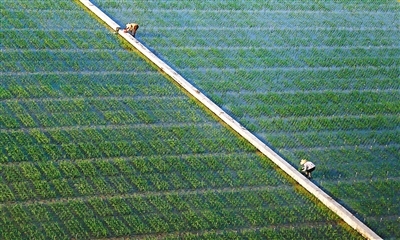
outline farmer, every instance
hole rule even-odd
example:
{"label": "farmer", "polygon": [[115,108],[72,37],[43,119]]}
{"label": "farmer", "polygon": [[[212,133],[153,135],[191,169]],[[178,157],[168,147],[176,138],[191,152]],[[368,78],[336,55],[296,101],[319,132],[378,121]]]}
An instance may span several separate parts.
{"label": "farmer", "polygon": [[309,179],[313,178],[311,173],[315,170],[315,164],[312,163],[312,162],[305,160],[307,159],[302,159],[300,162],[300,164],[302,168],[301,167],[301,172]]}
{"label": "farmer", "polygon": [[125,32],[126,32],[130,33],[134,38],[137,30],[138,30],[139,26],[137,23],[129,23],[127,24],[126,25]]}

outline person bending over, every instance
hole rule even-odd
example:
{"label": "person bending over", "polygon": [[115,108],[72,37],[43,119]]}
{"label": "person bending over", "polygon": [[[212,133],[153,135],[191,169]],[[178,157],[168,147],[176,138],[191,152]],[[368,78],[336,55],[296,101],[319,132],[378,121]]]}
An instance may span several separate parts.
{"label": "person bending over", "polygon": [[315,169],[315,164],[311,162],[306,160],[307,159],[302,159],[300,162],[300,164],[302,168],[301,167],[301,172],[309,179],[313,178],[312,177],[312,173]]}
{"label": "person bending over", "polygon": [[136,23],[129,23],[127,24],[126,25],[125,32],[126,32],[130,33],[134,38],[135,36],[135,35],[139,27],[140,26]]}

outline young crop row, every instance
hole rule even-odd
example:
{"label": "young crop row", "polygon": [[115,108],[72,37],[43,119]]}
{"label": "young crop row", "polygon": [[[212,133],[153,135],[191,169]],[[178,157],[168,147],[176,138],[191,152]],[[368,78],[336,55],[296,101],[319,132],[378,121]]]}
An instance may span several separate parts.
{"label": "young crop row", "polygon": [[269,133],[288,132],[320,131],[353,131],[373,130],[380,131],[384,130],[389,131],[397,128],[400,124],[400,120],[397,116],[376,114],[378,115],[356,116],[343,116],[321,117],[284,118],[279,118],[261,119],[256,123],[248,118],[245,122],[246,126],[250,126],[253,125],[252,129],[264,129],[262,130]]}
{"label": "young crop row", "polygon": [[197,79],[199,87],[207,91],[213,91],[212,99],[221,105],[228,102],[223,100],[227,94],[237,94],[244,93],[244,95],[251,93],[257,95],[264,93],[298,91],[316,92],[317,91],[331,91],[333,92],[342,90],[349,91],[370,91],[379,89],[383,92],[387,90],[392,91],[398,87],[393,79],[396,79],[399,73],[397,69],[393,68],[387,69],[373,69],[369,68],[367,69],[269,69],[238,69],[240,70],[233,69],[229,70],[209,69],[196,71],[190,70],[184,71],[184,75],[191,79]]}
{"label": "young crop row", "polygon": [[8,99],[17,98],[50,98],[61,97],[60,93],[54,90],[51,86],[47,84],[43,85],[35,85],[25,86],[23,87],[19,85],[15,85],[11,84],[8,86],[0,86],[0,99],[4,100]]}
{"label": "young crop row", "polygon": [[[49,31],[49,29],[58,29],[55,27],[59,27],[58,30],[71,29],[83,29],[82,23],[82,19],[77,17],[78,13],[80,13],[71,9],[61,8],[52,10],[44,11],[40,11],[40,15],[37,10],[29,10],[25,9],[21,11],[21,8],[13,9],[12,10],[12,6],[8,5],[7,10],[3,12],[5,18],[2,22],[2,28],[5,29],[15,30],[24,29],[36,29],[43,28]],[[59,21],[64,23],[62,25],[54,26],[54,24],[49,24],[55,19],[59,19]],[[59,3],[60,6],[65,4]],[[53,39],[50,41],[58,41]],[[66,18],[70,19],[69,22]],[[56,4],[52,4],[53,7]]]}
{"label": "young crop row", "polygon": [[168,112],[175,110],[184,111],[191,111],[196,112],[197,108],[192,105],[193,101],[178,96],[174,97],[166,97],[162,98],[156,97],[139,97],[115,97],[103,98],[99,97],[87,98],[66,98],[46,99],[24,100],[13,100],[5,101],[0,104],[0,113],[6,115],[11,115],[28,113],[48,112],[49,114],[54,113],[85,112],[92,111],[125,111],[129,112],[142,111],[154,111],[154,112],[162,110]]}
{"label": "young crop row", "polygon": [[106,158],[121,157],[138,156],[161,155],[192,154],[217,153],[236,153],[255,150],[246,143],[239,141],[233,141],[231,137],[207,138],[198,138],[194,139],[190,137],[186,137],[183,139],[154,139],[148,138],[140,140],[125,140],[113,141],[105,140],[98,142],[81,142],[54,144],[50,143],[37,145],[38,144],[23,146],[11,142],[0,148],[4,154],[0,160],[4,163],[11,162],[20,162],[31,161],[36,162],[67,159],[74,160],[93,158]]}
{"label": "young crop row", "polygon": [[205,48],[178,47],[174,49],[167,48],[162,50],[168,51],[167,59],[171,59],[176,66],[181,69],[216,68],[256,68],[289,67],[293,68],[308,67],[328,67],[332,68],[337,67],[388,67],[399,64],[396,55],[400,54],[395,48],[391,51],[385,48],[371,48],[369,52],[366,48],[357,47],[344,49],[339,47],[322,48],[318,47],[302,48],[287,48],[281,47],[277,48],[269,47],[244,47],[231,47],[221,48],[203,47]]}
{"label": "young crop row", "polygon": [[[266,218],[276,224],[280,224],[293,221],[292,217],[306,217],[307,221],[319,221],[323,216],[324,210],[314,207],[308,208],[308,212],[300,211],[305,203],[303,198],[298,199],[298,195],[293,194],[292,190],[280,190],[278,191],[222,192],[208,192],[200,194],[153,196],[135,196],[126,198],[114,197],[106,199],[100,198],[91,198],[86,201],[74,200],[70,200],[65,203],[20,205],[18,204],[11,205],[5,208],[5,213],[11,221],[18,222],[28,221],[32,218],[38,221],[46,222],[56,217],[62,220],[71,219],[79,219],[91,217],[99,217],[106,218],[117,214],[121,215],[152,216],[158,216],[162,218],[172,213],[177,213],[189,219],[194,217],[204,224],[207,224],[204,218],[205,217],[214,224],[221,222],[217,218],[222,218],[228,221],[232,218],[231,214],[242,214],[251,225],[264,225]],[[294,208],[286,207],[281,207],[284,202],[292,202],[296,203]],[[250,201],[237,204],[243,199]],[[334,219],[338,218],[332,214],[329,218]],[[288,214],[279,216],[279,213]],[[226,226],[212,226],[215,227],[228,227]],[[204,217],[201,213],[207,213]],[[263,218],[262,215],[269,216]],[[4,222],[8,219],[2,219]],[[194,215],[195,212],[200,213]]]}
{"label": "young crop row", "polygon": [[[157,8],[146,11],[137,11],[138,17],[149,19],[148,25],[154,26],[167,27],[173,26],[176,27],[201,26],[206,26],[210,29],[220,29],[224,28],[236,20],[234,27],[245,29],[248,28],[252,29],[256,28],[277,29],[311,29],[313,30],[330,28],[333,29],[350,29],[352,30],[376,28],[390,25],[395,18],[395,14],[391,13],[375,13],[371,14],[366,12],[348,14],[348,12],[336,12],[300,11],[293,12],[289,11],[284,12],[280,11],[263,10],[244,12],[246,11],[232,11],[225,9],[218,11],[219,10],[202,11],[190,9],[173,10],[169,11]],[[149,12],[160,15],[161,17],[150,19],[144,15]],[[130,9],[120,9],[119,15],[128,16]],[[176,21],[178,17],[181,21]]]}
{"label": "young crop row", "polygon": [[[324,214],[326,210],[314,207],[303,210],[303,204],[310,201],[305,198],[294,197],[292,190],[282,190],[276,191],[213,192],[180,195],[175,194],[148,196],[136,196],[124,198],[118,197],[106,198],[91,198],[85,201],[79,200],[70,200],[66,202],[57,202],[45,204],[36,203],[25,205],[16,204],[5,207],[0,220],[3,224],[20,226],[14,234],[22,236],[29,236],[38,232],[28,231],[33,225],[28,223],[33,219],[39,221],[41,226],[49,226],[53,222],[52,228],[44,234],[50,234],[54,231],[63,234],[69,234],[69,231],[82,237],[91,237],[107,236],[111,233],[115,236],[133,235],[195,231],[201,231],[215,229],[250,228],[267,226],[272,223],[276,227],[296,222],[301,219],[311,225],[325,218]],[[281,207],[282,201],[295,202],[294,207]],[[336,216],[332,214],[328,217],[330,221],[337,220]],[[276,200],[277,204],[270,205]]]}
{"label": "young crop row", "polygon": [[[78,5],[74,4],[74,9],[59,8],[55,9],[53,5],[53,10],[48,9],[44,11],[29,11],[30,15],[38,24],[38,30],[42,31],[42,29],[49,31],[68,31],[72,30],[77,32],[78,31],[85,31],[85,32],[98,30],[95,27],[101,25],[96,21],[89,15],[82,15],[82,12]],[[106,43],[105,47],[106,46],[112,46],[101,38],[106,35],[107,31],[102,33],[97,33],[99,36],[99,41]],[[91,23],[93,24],[91,28],[85,28],[83,22]],[[55,27],[54,22],[57,20],[65,24],[57,24]],[[97,44],[94,40],[92,43]]]}
{"label": "young crop row", "polygon": [[[20,230],[16,230],[12,232],[6,232],[1,235],[4,239],[11,240],[18,238],[27,238],[42,239],[49,238],[68,239],[71,235],[75,238],[91,238],[113,236],[127,236],[146,237],[146,239],[157,239],[151,236],[158,230],[162,230],[152,224],[153,228],[149,226],[138,217],[129,215],[120,219],[113,217],[107,218],[104,223],[94,218],[84,219],[83,223],[75,220],[69,220],[62,224],[67,228],[62,230],[59,223],[40,224],[45,230],[42,232],[37,230],[36,225],[28,224],[21,225]],[[207,230],[199,232],[192,230],[187,226],[185,226],[186,219],[175,214],[167,215],[168,222],[173,222],[171,227],[167,227],[163,219],[159,219],[160,226],[164,226],[163,229],[169,229],[169,232],[173,232],[180,231],[180,234],[172,233],[162,234],[169,239],[229,239],[236,238],[255,239],[263,237],[266,239],[290,239],[311,238],[316,235],[319,236],[324,236],[324,239],[335,239],[343,236],[347,239],[360,239],[349,233],[339,226],[321,226],[288,228],[286,227],[276,227],[272,229],[269,227],[261,227],[256,230],[253,228],[241,230],[232,230],[228,229],[223,231]],[[158,216],[149,216],[150,221]],[[112,230],[112,233],[107,234],[108,229]]]}
{"label": "young crop row", "polygon": [[[3,51],[1,57],[0,55],[2,61],[39,61],[69,61],[72,59],[77,62],[96,61],[103,61],[118,60],[122,62],[126,62],[131,61],[137,57],[126,51],[118,50],[103,49],[83,50],[76,49],[68,50],[62,48],[54,50],[41,50],[34,48],[36,49],[32,49],[24,50],[25,49]],[[145,63],[140,63],[143,65],[148,65]],[[46,36],[42,36],[40,37],[46,38]]]}
{"label": "young crop row", "polygon": [[[209,68],[217,68],[221,69],[226,68],[243,68],[241,69],[250,68],[326,68],[324,67],[333,68],[341,68],[345,67],[360,68],[392,67],[399,65],[399,59],[394,57],[392,58],[366,57],[358,58],[350,57],[352,58],[335,58],[329,57],[325,58],[319,57],[312,58],[304,57],[293,59],[293,56],[285,58],[281,56],[277,57],[270,57],[266,56],[262,58],[240,57],[233,55],[232,56],[223,58],[216,56],[205,58],[199,56],[183,58],[181,57],[173,63],[178,69]],[[169,54],[171,59],[176,59],[176,55]]]}
{"label": "young crop row", "polygon": [[[271,105],[287,105],[292,104],[301,105],[299,104],[309,105],[317,103],[320,104],[338,104],[342,105],[348,102],[356,102],[364,104],[379,103],[387,103],[396,102],[400,100],[399,96],[396,96],[397,90],[377,91],[368,90],[360,91],[334,91],[329,91],[292,92],[276,92],[260,94],[241,94],[243,99],[247,104],[252,105],[264,104],[268,106]],[[235,94],[230,94],[225,97],[231,103],[235,103],[235,99],[239,97]]]}
{"label": "young crop row", "polygon": [[[316,28],[312,29],[287,29],[261,28],[257,27],[248,29],[230,28],[208,29],[208,28],[192,30],[177,27],[173,29],[174,35],[171,35],[170,29],[163,29],[158,27],[153,29],[154,33],[169,36],[168,41],[163,42],[154,37],[145,37],[145,40],[151,45],[167,49],[171,46],[175,46],[191,48],[204,47],[227,48],[249,46],[254,48],[277,47],[336,47],[358,47],[362,46],[381,47],[385,46],[390,47],[396,46],[396,29],[383,30],[379,28],[375,29],[365,29],[348,30],[342,29],[338,30],[328,29],[320,29]],[[206,34],[210,34],[206,42],[201,36]],[[242,36],[244,37],[231,37],[232,35]],[[171,56],[165,52],[165,56]]]}
{"label": "young crop row", "polygon": [[[37,61],[30,62],[24,61],[8,61],[2,62],[0,72],[7,72],[22,73],[30,72],[28,73],[41,72],[69,72],[78,71],[85,72],[83,71],[101,72],[124,71],[130,63],[125,63],[120,61],[116,61],[112,59],[105,60],[91,61],[79,61],[74,59],[64,60],[66,61],[58,60],[54,60],[48,61],[38,58]],[[131,66],[128,71],[141,72],[148,71],[150,70],[148,66]]]}
{"label": "young crop row", "polygon": [[215,152],[230,152],[251,151],[254,149],[242,139],[231,139],[229,131],[222,128],[217,128],[211,124],[205,124],[203,125],[188,126],[186,125],[172,126],[152,125],[154,126],[120,127],[89,128],[62,130],[58,129],[52,130],[42,131],[34,129],[30,130],[26,133],[18,131],[2,132],[0,136],[3,142],[8,144],[1,147],[4,154],[2,160],[3,162],[24,161],[36,161],[65,159],[81,159],[97,157],[110,157],[127,156],[150,155],[155,152],[161,154],[175,154]]}
{"label": "young crop row", "polygon": [[[56,30],[49,30],[29,29],[29,31],[22,31],[18,29],[8,31],[9,38],[4,39],[1,46],[5,49],[33,49],[37,50],[44,49],[108,49],[116,49],[117,44],[115,44],[116,39],[111,35],[103,31],[89,30],[85,29],[80,31],[72,30],[64,30],[60,29]],[[38,60],[42,56],[47,56],[42,53],[37,53],[37,56],[28,56],[28,60],[37,57]],[[87,41],[86,39],[90,39],[92,41]],[[58,58],[55,55],[54,58]],[[44,65],[47,62],[43,62]]]}
{"label": "young crop row", "polygon": [[[190,122],[197,123],[209,121],[208,117],[204,117],[200,111],[189,104],[191,102],[178,97],[158,99],[150,98],[148,99],[139,97],[135,99],[129,98],[117,99],[119,98],[101,99],[85,99],[81,98],[73,99],[38,100],[24,101],[11,100],[0,104],[0,128],[39,127],[39,126],[48,127],[86,125],[125,124],[148,123],[183,123]],[[72,91],[78,91],[76,88]],[[23,95],[30,95],[28,93]]]}
{"label": "young crop row", "polygon": [[[204,123],[190,126],[185,124],[171,125],[166,126],[160,125],[148,125],[145,127],[141,125],[135,126],[115,126],[91,127],[76,129],[50,129],[43,131],[36,129],[27,130],[26,132],[16,130],[14,131],[7,131],[1,132],[0,136],[1,142],[5,145],[13,146],[17,147],[38,146],[42,144],[56,144],[58,145],[76,143],[74,144],[89,143],[99,144],[106,141],[113,142],[139,142],[144,140],[165,141],[191,141],[213,139],[217,142],[227,141],[234,145],[242,145],[241,148],[246,149],[249,144],[245,145],[243,140],[239,139],[232,139],[228,140],[231,134],[228,130],[210,123]],[[219,145],[222,147],[230,148],[233,146],[228,146]]]}
{"label": "young crop row", "polygon": [[[322,104],[316,103],[308,105],[303,104],[281,105],[270,105],[260,104],[244,105],[234,104],[226,108],[236,116],[241,117],[246,121],[246,119],[253,121],[256,119],[260,119],[258,124],[263,126],[265,121],[271,121],[264,118],[269,117],[273,119],[279,118],[283,118],[286,120],[294,117],[302,119],[309,117],[318,119],[335,118],[334,116],[355,116],[360,115],[372,116],[376,115],[377,121],[383,116],[388,116],[387,120],[381,119],[382,123],[385,125],[391,126],[398,121],[396,117],[392,117],[399,112],[399,105],[397,102],[377,103],[370,102],[372,103],[344,103],[340,105],[336,104]],[[360,122],[359,125],[367,124],[372,126],[375,123]],[[361,122],[364,119],[360,117]]]}
{"label": "young crop row", "polygon": [[[373,47],[371,46],[367,47],[363,46],[353,47],[320,47],[316,46],[292,48],[275,46],[276,47],[261,47],[247,46],[237,47],[215,48],[211,46],[207,47],[177,47],[168,48],[168,56],[164,57],[176,56],[179,55],[180,59],[188,61],[193,58],[197,59],[212,58],[221,58],[229,60],[234,59],[238,61],[245,59],[250,61],[263,59],[265,61],[272,59],[290,60],[295,62],[297,57],[301,59],[315,59],[317,60],[330,58],[335,59],[341,58],[348,59],[378,58],[382,59],[387,58],[395,58],[400,52],[395,46],[391,47]],[[203,65],[198,64],[198,68]]]}
{"label": "young crop row", "polygon": [[[48,10],[55,11],[62,9],[65,11],[79,9],[75,3],[74,2],[62,1],[48,1],[44,2],[40,0],[33,0],[28,2],[26,1],[10,1],[4,0],[7,4],[7,10],[21,10],[19,9],[33,10],[36,12],[44,12]],[[58,5],[54,4],[58,2]]]}
{"label": "young crop row", "polygon": [[[206,72],[208,78],[204,80],[204,73],[190,71],[185,73],[189,78],[200,79],[199,85],[206,90],[213,89],[221,94],[228,93],[243,92],[263,93],[274,90],[280,92],[292,90],[320,91],[325,90],[333,91],[338,90],[352,90],[356,94],[356,90],[363,91],[370,91],[374,89],[391,90],[396,89],[396,84],[391,80],[398,76],[398,71],[393,68],[384,70],[365,69],[361,70],[300,70],[277,70],[269,71],[269,78],[263,78],[264,71],[259,70],[211,71]],[[127,75],[122,73],[117,73],[113,75],[114,82],[108,82],[111,74],[97,75],[68,74],[62,77],[51,74],[41,74],[29,76],[20,75],[17,82],[12,76],[2,76],[0,88],[0,97],[5,100],[13,97],[24,98],[67,97],[118,96],[146,96],[150,95],[173,96],[178,94],[176,89],[165,81],[157,77],[152,79],[144,74]],[[223,100],[213,96],[218,103]],[[324,78],[329,78],[333,81],[328,81]],[[135,80],[135,86],[130,82]],[[64,78],[68,78],[68,83]],[[266,80],[269,84],[265,85]],[[223,72],[223,78],[220,77]]]}
{"label": "young crop row", "polygon": [[75,85],[67,84],[61,84],[58,90],[48,84],[32,85],[23,85],[25,86],[18,85],[0,86],[0,99],[11,99],[18,98],[22,99],[37,98],[43,98],[41,99],[52,98],[54,101],[54,98],[71,97],[117,97],[150,96],[157,94],[161,96],[173,96],[174,89],[170,86],[165,86],[165,89],[161,86],[150,86],[147,84],[135,84],[135,86],[126,84],[121,85],[115,84],[102,84],[90,82],[85,84],[80,83]]}
{"label": "young crop row", "polygon": [[[55,163],[47,162],[35,164],[26,163],[15,166],[3,166],[0,185],[2,191],[0,197],[1,202],[20,201],[39,199],[52,199],[56,197],[73,197],[103,194],[130,194],[138,192],[165,191],[178,190],[201,189],[209,187],[216,188],[251,186],[261,186],[266,184],[270,186],[282,186],[284,181],[270,166],[268,170],[258,170],[257,166],[245,165],[249,169],[244,169],[240,162],[250,160],[244,155],[234,158],[222,155],[221,159],[226,159],[227,163],[216,166],[211,162],[207,161],[190,162],[188,158],[184,159],[171,157],[167,159],[151,158],[117,159],[113,162],[100,160],[86,160],[73,162],[65,161]],[[215,168],[210,171],[207,166]]]}
{"label": "young crop row", "polygon": [[[260,126],[278,131],[282,130],[283,126],[287,129],[295,128],[299,131],[306,130],[307,126],[320,127],[327,129],[336,128],[347,128],[376,129],[393,128],[399,120],[392,115],[399,111],[397,101],[393,92],[382,93],[366,92],[361,92],[340,93],[318,92],[306,94],[287,94],[283,93],[269,94],[259,94],[247,95],[240,101],[233,95],[225,96],[232,104],[227,108],[239,117],[244,115],[252,117],[268,115],[274,116],[276,115],[285,117],[294,116],[322,116],[318,118],[304,118],[293,120],[299,123],[292,126],[285,125],[279,127],[279,123],[286,123],[292,120],[284,119],[267,119],[259,122]],[[138,100],[88,100],[77,99],[64,101],[18,102],[11,101],[3,104],[0,109],[2,113],[1,120],[3,127],[14,128],[21,126],[29,127],[46,126],[72,126],[77,124],[82,125],[102,125],[108,122],[115,124],[128,123],[136,123],[173,122],[174,118],[178,122],[199,122],[206,121],[195,110],[185,111],[179,110],[171,111],[170,108],[185,108],[186,102],[179,99],[169,99],[168,101]],[[338,125],[333,116],[344,113],[355,116],[341,119],[342,124]],[[148,111],[142,110],[141,103],[149,105]],[[356,117],[357,114],[374,115],[363,117]],[[37,116],[26,112],[41,112]],[[244,105],[242,101],[249,103],[251,107]],[[98,111],[103,111],[103,115],[99,115]],[[53,113],[45,114],[42,110]],[[95,111],[87,112],[90,108]],[[104,111],[110,109],[118,111]],[[359,102],[356,104],[349,104],[353,102]],[[150,109],[163,109],[153,111]],[[272,121],[274,125],[269,125]]]}
{"label": "young crop row", "polygon": [[[4,17],[2,20],[2,26],[1,24],[2,29],[21,28],[36,28],[39,26],[38,25],[34,20],[29,18],[29,16],[22,11],[13,11],[10,9],[6,11],[2,7],[2,16]],[[8,5],[11,9],[12,7],[12,3]],[[3,40],[0,44],[1,47],[3,42]]]}
{"label": "young crop row", "polygon": [[17,129],[22,127],[26,128],[47,127],[88,126],[103,126],[109,124],[115,125],[118,124],[175,124],[185,124],[189,122],[195,124],[205,123],[210,120],[201,115],[196,111],[190,110],[160,111],[162,110],[152,111],[148,111],[140,110],[132,112],[121,110],[117,110],[115,111],[106,111],[98,112],[94,111],[86,112],[67,112],[43,113],[29,114],[27,113],[11,115],[4,115],[0,116],[0,128],[5,129]]}
{"label": "young crop row", "polygon": [[[265,174],[258,170],[260,168],[271,168],[267,165],[260,166],[256,159],[245,153],[238,153],[236,154],[217,154],[218,158],[221,162],[215,161],[215,155],[200,155],[196,158],[189,156],[168,156],[160,157],[156,156],[140,157],[105,159],[77,160],[72,162],[67,160],[55,162],[45,161],[32,163],[32,162],[19,163],[18,165],[5,165],[1,167],[2,171],[0,175],[1,182],[7,183],[20,182],[28,180],[65,179],[94,176],[128,176],[142,174],[155,174],[160,173],[164,174],[175,173],[180,173],[189,178],[192,177],[185,173],[185,171],[192,172],[205,172],[207,175],[211,170],[217,173],[212,177],[218,177],[217,171],[223,174],[235,174],[236,171],[241,171],[237,173],[239,178],[249,180],[249,169],[257,170],[256,177],[265,178]],[[280,178],[274,175],[278,182]],[[242,169],[245,165],[248,169]],[[241,163],[246,159],[246,163]]]}
{"label": "young crop row", "polygon": [[[161,5],[151,9],[141,6],[136,10],[137,18],[147,20],[148,25],[154,26],[165,27],[176,26],[190,28],[187,26],[206,26],[211,29],[220,28],[224,28],[231,23],[237,21],[235,27],[243,29],[261,27],[272,29],[281,28],[296,28],[301,29],[313,27],[313,29],[322,29],[326,28],[339,29],[379,28],[383,25],[381,21],[377,21],[377,18],[387,21],[393,21],[396,17],[393,12],[377,12],[359,11],[350,13],[347,11],[336,11],[332,12],[326,11],[318,11],[318,9],[307,9],[307,11],[291,11],[286,9],[275,11],[273,9],[264,9],[271,7],[268,3],[256,10],[244,10],[240,7],[236,10],[221,7],[216,9],[211,9],[201,10],[189,5],[187,9],[170,9],[170,7],[165,8]],[[110,14],[114,16],[118,15],[125,19],[129,14],[129,10],[125,8],[115,9],[109,9]],[[149,15],[158,17],[150,18]],[[233,5],[241,5],[234,2]],[[251,4],[249,2],[244,8]],[[211,8],[213,4],[208,4]],[[271,3],[272,6],[277,3]]]}
{"label": "young crop row", "polygon": [[329,225],[330,226],[318,226],[308,225],[306,226],[296,226],[296,228],[282,227],[262,227],[255,229],[248,229],[216,231],[213,230],[209,231],[205,231],[201,233],[193,233],[187,232],[180,235],[181,236],[167,235],[169,239],[181,239],[182,237],[186,239],[206,239],[210,240],[217,239],[304,239],[311,239],[316,236],[320,236],[326,239],[337,239],[343,237],[347,239],[362,239],[355,236],[346,231],[344,231],[341,227]]}
{"label": "young crop row", "polygon": [[[51,98],[74,97],[120,97],[124,96],[128,97],[151,96],[157,95],[159,97],[171,96],[176,97],[181,95],[177,89],[159,76],[149,73],[148,75],[143,73],[131,73],[115,72],[114,74],[106,73],[97,75],[93,75],[77,73],[70,73],[58,75],[54,73],[47,73],[31,75],[20,75],[17,80],[11,75],[2,76],[0,83],[0,99],[6,99],[19,98],[23,99],[30,98]],[[112,74],[114,81],[109,81]],[[131,84],[133,80],[136,84]],[[153,76],[152,80],[150,76]]]}
{"label": "young crop row", "polygon": [[[399,198],[398,194],[392,189],[398,189],[399,183],[394,179],[387,179],[379,178],[379,180],[373,181],[362,181],[354,183],[346,181],[340,181],[335,184],[335,183],[324,182],[324,187],[328,187],[334,194],[342,199],[351,206],[358,209],[357,213],[364,218],[368,216],[378,216],[382,217],[389,216],[395,216],[398,214],[399,208],[398,204]],[[383,196],[376,194],[377,192],[386,194]],[[376,192],[370,192],[371,186]],[[372,200],[377,204],[368,204]]]}
{"label": "young crop row", "polygon": [[[319,148],[311,149],[303,149],[293,150],[295,158],[299,158],[303,155],[309,155],[311,158],[316,159],[327,160],[327,162],[322,164],[328,166],[330,161],[333,160],[338,164],[347,164],[345,163],[359,164],[368,159],[370,160],[368,165],[379,164],[382,168],[386,170],[392,164],[396,163],[396,161],[387,162],[387,159],[399,159],[400,154],[397,143],[392,145],[384,146],[363,146],[365,147],[357,146],[346,147],[323,149]],[[363,169],[357,169],[360,171],[364,171],[372,173],[371,168],[367,168]],[[395,169],[392,168],[390,172],[394,173]],[[386,167],[382,167],[385,163],[389,165]],[[349,170],[355,170],[350,168],[349,168]],[[377,169],[374,168],[376,173]],[[345,156],[344,158],[340,156]]]}
{"label": "young crop row", "polygon": [[[312,13],[329,14],[332,12],[337,13],[345,13],[349,11],[354,12],[354,14],[361,12],[365,12],[365,14],[382,14],[396,10],[399,6],[394,1],[384,1],[386,4],[381,4],[377,2],[370,3],[362,2],[343,1],[339,4],[332,2],[318,2],[308,1],[297,3],[299,2],[260,2],[256,0],[247,1],[246,3],[238,1],[224,2],[226,1],[205,2],[199,1],[183,2],[175,0],[168,3],[160,2],[143,3],[142,1],[137,3],[137,8],[144,12],[153,11],[157,13],[160,12],[170,12],[179,11],[216,13],[219,14],[227,12],[229,13],[236,14],[243,12],[255,13],[259,12],[261,13],[288,12],[308,14]],[[124,1],[114,0],[103,1],[99,0],[92,0],[96,5],[100,6],[109,11],[125,10],[126,5]],[[112,14],[113,16],[118,15],[113,13]]]}
{"label": "young crop row", "polygon": [[281,134],[273,134],[265,135],[265,137],[270,144],[277,148],[300,148],[304,149],[324,146],[328,146],[332,148],[336,147],[337,148],[345,146],[367,146],[378,145],[385,146],[394,144],[395,145],[399,143],[399,130],[389,130],[387,131],[350,131],[322,132],[305,132]]}

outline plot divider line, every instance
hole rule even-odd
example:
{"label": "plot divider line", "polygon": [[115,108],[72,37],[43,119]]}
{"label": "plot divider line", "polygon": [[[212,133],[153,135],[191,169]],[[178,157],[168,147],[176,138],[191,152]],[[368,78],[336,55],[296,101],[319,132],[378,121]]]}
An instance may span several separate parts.
{"label": "plot divider line", "polygon": [[292,178],[340,217],[350,226],[360,233],[360,234],[368,239],[383,239],[331,197],[303,175],[264,143],[233,118],[190,83],[168,65],[159,58],[140,42],[130,34],[123,31],[119,25],[88,0],[80,0],[81,3],[101,19],[134,47],[142,54],[151,61],[184,89],[227,124],[234,130],[248,141]]}
{"label": "plot divider line", "polygon": [[[200,194],[209,193],[234,193],[244,191],[251,192],[264,191],[287,190],[293,189],[288,185],[278,185],[276,186],[254,186],[232,187],[217,187],[193,189],[182,189],[159,191],[144,191],[120,194],[117,196],[121,198],[140,197],[147,197],[177,195],[183,195],[183,196]],[[116,194],[112,193],[107,194],[101,194],[81,196],[63,197],[59,198],[45,199],[33,199],[18,201],[13,201],[2,203],[0,203],[0,208],[6,206],[13,206],[17,205],[22,204],[26,206],[36,204],[46,204],[61,203],[71,201],[88,201],[92,199],[96,199],[100,198],[103,199],[116,197]]]}

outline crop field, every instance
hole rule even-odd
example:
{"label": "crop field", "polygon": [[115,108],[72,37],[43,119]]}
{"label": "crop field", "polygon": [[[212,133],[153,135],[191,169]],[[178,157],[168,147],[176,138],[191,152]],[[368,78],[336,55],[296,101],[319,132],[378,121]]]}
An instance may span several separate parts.
{"label": "crop field", "polygon": [[115,35],[74,1],[36,0],[0,0],[1,11],[0,46],[0,239],[77,239],[100,238],[171,239],[308,239],[316,237],[322,239],[361,239],[360,235],[350,228],[334,214],[292,181],[266,158],[257,153],[255,149],[225,126],[136,53],[132,51]]}
{"label": "crop field", "polygon": [[173,67],[251,131],[256,134],[294,166],[298,165],[299,159],[306,158],[318,164],[313,181],[345,206],[381,236],[387,239],[400,237],[400,194],[395,190],[400,188],[400,2],[393,0],[371,1],[198,1],[136,1],[94,0],[97,5],[122,25],[133,20],[141,25],[137,37]]}

